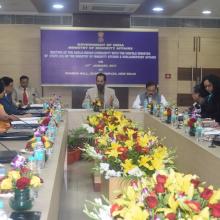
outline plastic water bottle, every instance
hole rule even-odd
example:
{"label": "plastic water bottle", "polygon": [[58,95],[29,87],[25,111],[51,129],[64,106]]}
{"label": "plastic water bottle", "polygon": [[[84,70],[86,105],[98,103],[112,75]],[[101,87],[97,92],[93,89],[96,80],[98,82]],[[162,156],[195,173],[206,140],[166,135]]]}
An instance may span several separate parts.
{"label": "plastic water bottle", "polygon": [[143,105],[144,108],[145,113],[147,110],[148,102],[146,98],[144,101],[144,107]]}
{"label": "plastic water bottle", "polygon": [[0,220],[8,220],[8,218],[6,212],[4,210],[4,204],[2,200],[0,200]]}
{"label": "plastic water bottle", "polygon": [[37,174],[37,167],[35,157],[31,156],[28,158],[28,166],[32,171],[34,174]]}
{"label": "plastic water bottle", "polygon": [[160,107],[160,111],[159,116],[161,121],[163,122],[164,120],[164,106],[162,104]]}
{"label": "plastic water bottle", "polygon": [[200,119],[198,119],[198,124],[196,128],[196,131],[195,136],[197,141],[200,142],[203,135],[203,127],[202,127]]}
{"label": "plastic water bottle", "polygon": [[37,170],[39,174],[41,172],[41,168],[42,170],[45,166],[45,150],[43,146],[42,142],[38,142],[36,145],[34,152],[34,156],[36,161]]}

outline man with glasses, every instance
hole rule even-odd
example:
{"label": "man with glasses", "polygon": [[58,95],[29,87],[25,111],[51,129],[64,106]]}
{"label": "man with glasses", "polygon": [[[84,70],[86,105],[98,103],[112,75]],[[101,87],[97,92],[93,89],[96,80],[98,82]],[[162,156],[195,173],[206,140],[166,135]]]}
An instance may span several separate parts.
{"label": "man with glasses", "polygon": [[139,109],[140,109],[144,108],[144,104],[145,100],[149,103],[153,102],[157,104],[161,104],[165,106],[167,105],[167,102],[164,96],[159,94],[158,91],[157,84],[153,82],[149,82],[147,83],[146,84],[146,91],[138,95],[133,103],[132,108]]}

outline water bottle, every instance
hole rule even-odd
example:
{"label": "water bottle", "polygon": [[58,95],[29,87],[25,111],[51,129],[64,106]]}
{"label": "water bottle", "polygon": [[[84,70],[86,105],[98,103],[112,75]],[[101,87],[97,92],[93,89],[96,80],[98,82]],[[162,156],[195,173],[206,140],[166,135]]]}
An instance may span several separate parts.
{"label": "water bottle", "polygon": [[143,105],[144,108],[145,113],[147,110],[148,102],[146,98],[144,101],[144,107]]}
{"label": "water bottle", "polygon": [[0,200],[0,220],[8,220],[7,214],[6,213],[4,209],[4,205],[2,200]]}
{"label": "water bottle", "polygon": [[45,149],[42,143],[43,142],[38,142],[36,145],[35,149],[34,150],[34,155],[36,162],[37,169],[38,173],[41,173],[41,168],[42,170],[45,166],[46,155],[45,154]]}
{"label": "water bottle", "polygon": [[31,156],[28,158],[28,166],[32,171],[34,174],[37,174],[37,167],[35,157]]}
{"label": "water bottle", "polygon": [[183,121],[184,131],[187,135],[189,132],[189,128],[187,122],[188,124],[189,116],[187,112],[185,112],[183,116]]}
{"label": "water bottle", "polygon": [[160,110],[160,115],[159,113],[160,117],[159,115],[161,121],[163,122],[164,120],[164,107],[161,103]]}
{"label": "water bottle", "polygon": [[198,119],[198,124],[196,128],[196,131],[195,136],[197,141],[200,142],[203,135],[203,127],[202,127],[200,119]]}

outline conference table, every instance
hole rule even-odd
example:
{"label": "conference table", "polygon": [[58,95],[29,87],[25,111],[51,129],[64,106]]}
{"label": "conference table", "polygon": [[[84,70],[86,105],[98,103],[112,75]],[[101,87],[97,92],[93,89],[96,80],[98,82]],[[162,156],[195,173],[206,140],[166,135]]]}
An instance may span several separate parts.
{"label": "conference table", "polygon": [[[195,138],[187,136],[181,129],[177,129],[167,124],[163,123],[157,118],[149,114],[149,113],[137,110],[125,109],[121,111],[129,118],[136,122],[139,127],[145,129],[149,128],[161,139],[163,143],[169,147],[175,148],[177,156],[175,160],[176,167],[180,172],[195,174],[201,177],[201,180],[218,187],[220,186],[220,172],[218,172],[218,167],[220,167],[220,148],[209,148],[209,143],[197,142]],[[39,189],[38,198],[35,199],[32,210],[41,212],[41,220],[59,220],[59,213],[61,190],[64,185],[64,172],[66,164],[66,156],[67,136],[68,130],[74,129],[79,127],[86,122],[88,115],[97,114],[90,110],[78,109],[67,109],[64,113],[62,122],[59,124],[58,131],[54,145],[54,151],[51,157],[47,162],[45,167],[40,175],[44,181],[43,186]],[[19,150],[25,147],[27,141],[4,141],[4,144],[13,150]],[[4,198],[5,203],[5,207],[8,213],[12,212],[12,211],[8,204],[8,198]]]}
{"label": "conference table", "polygon": [[[41,211],[41,220],[59,220],[60,193],[63,186],[64,178],[64,170],[66,165],[65,160],[66,156],[67,136],[67,128],[66,124],[67,120],[67,116],[66,111],[63,115],[62,120],[58,126],[57,134],[53,148],[53,152],[51,156],[45,164],[45,168],[41,170],[40,176],[44,182],[38,193],[38,197],[34,200],[33,205],[31,211]],[[25,148],[27,141],[0,141],[6,145],[9,149],[19,151]],[[4,206],[8,214],[13,211],[9,206],[9,198],[3,198],[4,202]],[[10,168],[8,164],[6,168]]]}
{"label": "conference table", "polygon": [[[183,129],[177,129],[168,124],[161,122],[159,118],[153,116],[146,112],[140,110],[128,109],[120,109],[126,116],[136,122],[139,127],[146,129],[151,129],[161,140],[167,147],[172,147],[176,152],[175,164],[178,171],[188,174],[189,173],[198,175],[202,180],[216,187],[220,187],[220,172],[218,172],[218,168],[220,168],[220,148],[209,148],[210,143],[206,142],[197,142],[195,137],[191,137],[187,134],[184,133]],[[68,109],[68,129],[73,129],[79,127],[83,123],[85,123],[88,115],[95,113],[90,110],[74,109]]]}

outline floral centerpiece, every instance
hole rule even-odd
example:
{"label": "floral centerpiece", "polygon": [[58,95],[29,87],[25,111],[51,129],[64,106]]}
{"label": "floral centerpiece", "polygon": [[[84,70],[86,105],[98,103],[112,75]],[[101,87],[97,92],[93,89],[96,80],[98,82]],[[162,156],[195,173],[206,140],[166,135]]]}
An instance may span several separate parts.
{"label": "floral centerpiece", "polygon": [[100,99],[96,98],[92,103],[92,105],[94,112],[99,112],[101,108],[103,103],[102,103]]}
{"label": "floral centerpiece", "polygon": [[132,122],[125,117],[121,112],[109,110],[110,111],[102,113],[97,116],[90,116],[88,119],[90,125],[94,127],[98,135],[95,139],[95,146],[86,145],[85,152],[94,159],[99,160],[99,168],[100,172],[105,174],[105,179],[114,176],[134,176],[138,177],[146,175],[152,175],[157,170],[163,169],[166,167],[173,167],[173,152],[163,145],[159,143],[158,139],[150,131],[146,132],[137,129]]}
{"label": "floral centerpiece", "polygon": [[189,128],[189,135],[191,136],[195,136],[196,129],[196,125],[197,119],[195,117],[191,117],[190,119],[189,117],[187,124]]}
{"label": "floral centerpiece", "polygon": [[167,117],[166,122],[166,123],[170,124],[171,123],[172,111],[171,107],[166,107],[164,112],[164,116],[166,116]]}
{"label": "floral centerpiece", "polygon": [[[108,203],[104,204],[99,200],[95,200],[95,208],[91,211],[85,206],[84,212],[94,219],[101,220],[107,219],[110,220],[146,220],[155,219],[160,220],[164,219],[169,220],[175,220],[179,219],[184,220],[199,220],[220,219],[220,189],[216,190],[211,186],[205,188],[204,183],[200,182],[198,177],[194,175],[186,175],[176,172],[171,169],[169,172],[160,171],[155,173],[151,178],[143,178],[139,181],[133,181],[119,198],[115,200],[113,204],[109,205]],[[105,219],[101,217],[105,215]]]}
{"label": "floral centerpiece", "polygon": [[12,170],[8,172],[7,176],[2,179],[0,183],[0,188],[1,192],[8,192],[13,191],[15,196],[11,198],[9,203],[11,207],[12,208],[16,210],[23,210],[30,209],[32,206],[32,199],[30,196],[30,188],[35,189],[39,188],[42,184],[42,179],[38,176],[33,174],[33,173],[30,169],[26,167],[22,167],[21,169]]}

